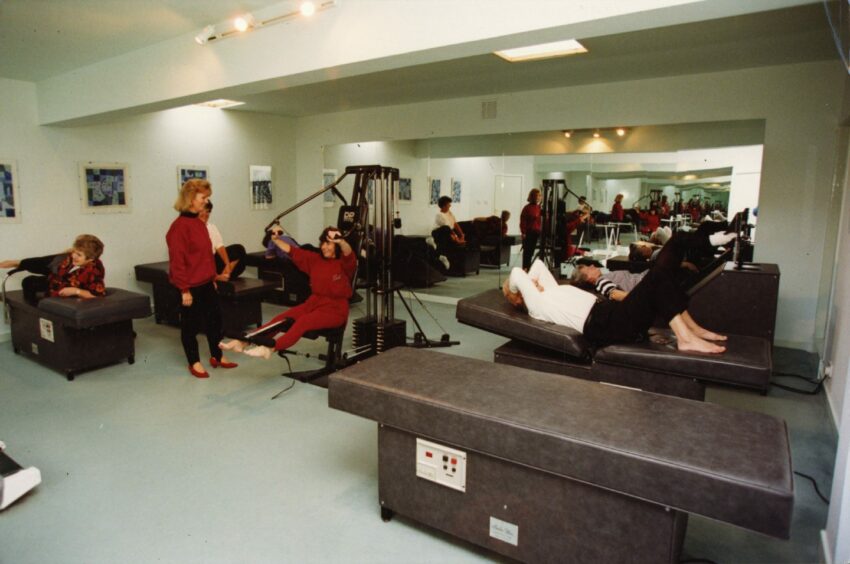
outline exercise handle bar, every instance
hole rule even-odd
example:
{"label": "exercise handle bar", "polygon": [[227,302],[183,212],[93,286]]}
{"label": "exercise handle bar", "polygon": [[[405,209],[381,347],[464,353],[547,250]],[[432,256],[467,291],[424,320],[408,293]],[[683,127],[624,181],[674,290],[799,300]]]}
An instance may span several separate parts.
{"label": "exercise handle bar", "polygon": [[336,197],[343,201],[343,205],[348,205],[347,201],[340,191],[335,187],[350,173],[349,166],[342,175],[333,182],[329,184],[277,215],[263,230],[268,230],[277,223],[283,217],[296,210],[316,198],[322,195],[329,190],[332,190]]}

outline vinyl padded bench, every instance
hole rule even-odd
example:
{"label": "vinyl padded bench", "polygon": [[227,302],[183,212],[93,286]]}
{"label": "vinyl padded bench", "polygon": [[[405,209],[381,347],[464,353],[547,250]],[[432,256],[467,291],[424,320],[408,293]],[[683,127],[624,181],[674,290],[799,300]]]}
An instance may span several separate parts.
{"label": "vinyl padded bench", "polygon": [[53,297],[43,298],[35,305],[25,301],[22,291],[7,292],[6,298],[11,320],[11,334],[14,351],[37,361],[66,375],[68,380],[73,380],[76,374],[98,367],[123,361],[133,364],[135,356],[135,345],[132,319],[144,318],[151,314],[150,301],[148,295],[115,288],[107,288],[106,297],[87,299]]}
{"label": "vinyl padded bench", "polygon": [[510,338],[510,342],[494,351],[495,362],[531,368],[547,372],[623,385],[653,392],[700,400],[704,398],[705,382],[712,382],[749,388],[765,392],[768,388],[772,368],[771,345],[767,339],[728,334],[727,351],[719,355],[678,352],[670,329],[657,331],[654,338],[641,343],[610,345],[595,350],[582,335],[573,329],[534,319],[509,304],[497,288],[458,301],[456,316],[460,322]]}
{"label": "vinyl padded bench", "polygon": [[[278,285],[275,281],[240,277],[236,280],[217,283],[220,299],[224,332],[238,333],[250,325],[259,326],[262,322],[261,303]],[[153,287],[155,319],[157,323],[166,323],[179,326],[181,301],[180,293],[169,281],[169,261],[134,266],[137,281],[151,283]]]}
{"label": "vinyl padded bench", "polygon": [[379,496],[382,519],[389,520],[396,513],[520,561],[678,563],[690,513],[780,538],[789,539],[793,504],[793,485],[789,440],[785,422],[768,415],[517,368],[427,350],[399,347],[330,375],[329,406],[378,422]]}

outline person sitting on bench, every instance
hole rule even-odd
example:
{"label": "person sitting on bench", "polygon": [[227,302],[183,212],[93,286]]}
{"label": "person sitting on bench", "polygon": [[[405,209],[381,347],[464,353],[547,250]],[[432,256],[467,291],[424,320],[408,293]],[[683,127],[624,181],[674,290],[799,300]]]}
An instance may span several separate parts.
{"label": "person sitting on bench", "polygon": [[[724,341],[726,337],[707,330],[698,325],[687,311],[687,296],[673,278],[689,244],[693,244],[692,237],[674,237],[661,251],[655,265],[638,285],[621,301],[598,301],[594,295],[571,285],[560,286],[543,263],[536,260],[528,274],[515,267],[503,286],[503,292],[510,303],[517,307],[525,307],[531,317],[569,327],[583,334],[595,346],[638,341],[644,339],[657,316],[669,324],[677,338],[677,346],[680,351],[722,354],[726,348],[710,341]],[[724,239],[733,239],[735,234],[722,234]],[[721,239],[716,236],[711,242]]]}
{"label": "person sitting on bench", "polygon": [[104,281],[105,275],[104,264],[99,260],[105,246],[95,235],[83,234],[77,237],[67,254],[52,255],[18,260],[8,260],[0,261],[0,268],[25,270],[36,275],[27,277],[21,282],[25,299],[30,303],[36,303],[41,295],[47,295],[53,297],[73,297],[87,299],[104,296],[106,292]]}
{"label": "person sitting on bench", "polygon": [[[356,271],[356,258],[351,247],[336,227],[327,227],[320,234],[320,254],[291,246],[277,235],[272,237],[279,248],[289,254],[294,264],[309,275],[312,294],[303,304],[294,307],[276,316],[269,322],[252,332],[251,342],[258,345],[247,349],[248,337],[244,336],[220,344],[221,349],[234,350],[253,356],[269,359],[273,349],[279,351],[289,349],[308,331],[336,328],[344,325],[348,318],[350,298],[352,294],[352,281]],[[271,335],[286,332],[272,342]]]}
{"label": "person sitting on bench", "polygon": [[215,225],[209,222],[210,215],[214,205],[211,201],[207,201],[205,208],[200,212],[199,217],[206,224],[212,245],[212,249],[215,261],[217,275],[215,280],[222,281],[236,280],[244,271],[246,266],[245,261],[246,251],[243,245],[237,244],[229,245],[225,247],[223,238],[220,232]]}

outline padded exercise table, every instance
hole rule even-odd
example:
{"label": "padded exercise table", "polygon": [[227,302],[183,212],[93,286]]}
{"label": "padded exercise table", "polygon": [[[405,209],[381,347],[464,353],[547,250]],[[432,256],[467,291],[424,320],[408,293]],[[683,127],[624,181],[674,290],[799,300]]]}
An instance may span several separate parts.
{"label": "padded exercise table", "polygon": [[135,336],[131,321],[151,315],[150,301],[148,295],[115,288],[107,288],[106,296],[90,299],[51,297],[43,298],[36,304],[31,304],[24,299],[22,291],[7,292],[6,297],[10,313],[12,342],[14,351],[65,374],[70,382],[78,373],[125,360],[132,365],[135,357]]}
{"label": "padded exercise table", "polygon": [[382,517],[387,520],[397,513],[522,562],[678,562],[690,513],[780,538],[789,539],[793,504],[793,485],[789,440],[785,422],[768,415],[517,368],[420,349],[398,347],[330,375],[329,406],[378,422],[379,496]]}
{"label": "padded exercise table", "polygon": [[[277,281],[239,277],[235,280],[217,283],[221,303],[223,329],[225,333],[238,333],[250,325],[259,326],[262,322],[261,302],[278,286]],[[137,281],[151,283],[153,287],[155,319],[157,323],[180,324],[180,315],[181,299],[179,291],[169,281],[169,261],[134,266]]]}
{"label": "padded exercise table", "polygon": [[762,338],[728,334],[727,353],[718,355],[678,352],[670,330],[661,330],[654,338],[641,343],[621,344],[594,349],[581,334],[573,329],[534,319],[509,304],[498,288],[459,300],[455,315],[460,322],[516,340],[495,351],[495,360],[500,363],[526,366],[547,372],[617,384],[668,395],[700,400],[704,398],[704,382],[711,382],[744,387],[764,392],[768,389],[772,366],[770,341]]}

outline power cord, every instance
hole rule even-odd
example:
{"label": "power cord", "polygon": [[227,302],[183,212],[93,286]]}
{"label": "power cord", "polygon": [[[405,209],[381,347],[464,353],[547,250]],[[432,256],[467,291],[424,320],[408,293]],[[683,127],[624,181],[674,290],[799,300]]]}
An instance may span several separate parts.
{"label": "power cord", "polygon": [[291,368],[291,364],[287,356],[283,355],[282,358],[286,361],[288,369],[288,377],[292,378],[292,381],[289,386],[283,389],[272,397],[272,400],[276,399],[283,394],[293,388],[295,384],[295,380],[292,376],[293,373]]}
{"label": "power cord", "polygon": [[820,491],[818,485],[816,481],[813,477],[803,473],[796,471],[792,472],[796,475],[809,480],[812,484],[816,493],[825,504],[829,505],[829,501]]}

